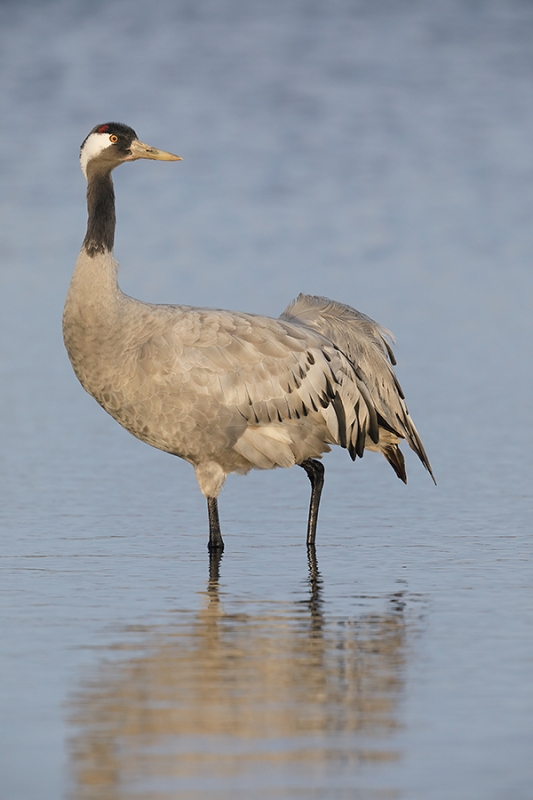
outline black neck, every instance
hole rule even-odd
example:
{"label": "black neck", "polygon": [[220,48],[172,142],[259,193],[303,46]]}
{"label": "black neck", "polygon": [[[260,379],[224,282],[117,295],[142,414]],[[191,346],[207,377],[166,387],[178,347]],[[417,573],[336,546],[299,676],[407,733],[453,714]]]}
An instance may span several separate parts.
{"label": "black neck", "polygon": [[100,173],[91,172],[88,177],[87,197],[88,217],[87,232],[83,244],[88,255],[93,257],[113,250],[116,220],[115,211],[115,200],[113,184],[110,172]]}

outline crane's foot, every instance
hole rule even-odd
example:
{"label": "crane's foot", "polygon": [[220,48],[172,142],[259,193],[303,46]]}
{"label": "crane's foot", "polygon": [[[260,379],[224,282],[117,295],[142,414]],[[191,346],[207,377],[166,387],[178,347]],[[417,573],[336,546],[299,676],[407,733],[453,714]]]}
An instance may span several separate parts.
{"label": "crane's foot", "polygon": [[309,510],[307,534],[307,546],[314,548],[315,544],[318,515],[320,500],[324,482],[324,476],[325,470],[324,466],[320,461],[313,459],[305,459],[300,465],[306,472],[311,483],[311,496]]}
{"label": "crane's foot", "polygon": [[207,497],[209,524],[209,534],[208,551],[211,553],[221,553],[224,549],[224,544],[221,533],[218,511],[218,503],[216,497]]}

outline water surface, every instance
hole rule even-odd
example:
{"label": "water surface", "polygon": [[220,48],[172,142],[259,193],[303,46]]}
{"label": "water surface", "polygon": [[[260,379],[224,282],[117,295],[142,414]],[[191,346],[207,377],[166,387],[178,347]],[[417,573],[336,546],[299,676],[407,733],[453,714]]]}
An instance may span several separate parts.
{"label": "water surface", "polygon": [[[529,800],[533,781],[533,612],[531,558],[531,375],[533,219],[532,7],[517,0],[467,4],[451,2],[155,2],[151,7],[119,0],[98,4],[52,0],[1,4],[0,189],[0,442],[2,793],[8,800],[111,798],[403,798],[407,800]],[[220,565],[208,563],[205,505],[189,466],[137,442],[105,415],[77,383],[64,352],[60,327],[62,305],[85,225],[84,182],[77,161],[78,146],[92,126],[111,118],[133,125],[141,139],[184,156],[180,164],[135,163],[116,170],[118,256],[122,289],[145,300],[233,308],[277,316],[301,290],[348,302],[391,328],[397,336],[398,374],[438,479],[435,488],[413,454],[407,454],[409,486],[401,485],[383,459],[370,454],[353,465],[344,451],[329,455],[315,556],[305,553],[308,478],[298,469],[230,478],[219,502],[226,549]]]}

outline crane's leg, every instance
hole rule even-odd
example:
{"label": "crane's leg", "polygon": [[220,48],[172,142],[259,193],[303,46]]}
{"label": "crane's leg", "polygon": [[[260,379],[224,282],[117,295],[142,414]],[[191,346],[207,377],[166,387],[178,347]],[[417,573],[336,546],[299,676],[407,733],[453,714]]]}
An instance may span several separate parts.
{"label": "crane's leg", "polygon": [[209,578],[207,590],[209,595],[216,599],[217,592],[220,573],[220,564],[223,557],[223,551],[221,550],[209,552]]}
{"label": "crane's leg", "polygon": [[217,552],[221,553],[224,549],[224,544],[221,533],[218,511],[217,497],[207,497],[209,524],[209,536],[208,549],[210,553]]}
{"label": "crane's leg", "polygon": [[307,547],[314,547],[315,543],[318,514],[320,499],[324,482],[324,466],[320,461],[313,459],[307,459],[298,465],[305,469],[312,486],[309,510],[307,537]]}

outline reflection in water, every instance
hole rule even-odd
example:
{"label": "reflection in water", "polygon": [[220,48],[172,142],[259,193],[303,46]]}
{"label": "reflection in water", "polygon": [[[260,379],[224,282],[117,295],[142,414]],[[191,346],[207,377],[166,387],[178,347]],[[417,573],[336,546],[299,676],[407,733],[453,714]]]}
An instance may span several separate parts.
{"label": "reflection in water", "polygon": [[[309,553],[309,593],[305,600],[290,604],[262,603],[260,614],[249,612],[225,613],[219,590],[219,557],[212,556],[205,607],[196,614],[182,615],[173,624],[135,631],[140,640],[108,650],[105,662],[71,702],[70,722],[76,731],[71,740],[73,784],[72,798],[97,798],[304,797],[355,797],[350,791],[360,765],[388,762],[398,757],[388,739],[397,726],[397,705],[402,686],[406,631],[401,595],[390,596],[385,613],[365,613],[354,619],[331,619],[325,614],[321,580],[314,551]],[[396,798],[396,792],[376,791],[364,797]]]}

